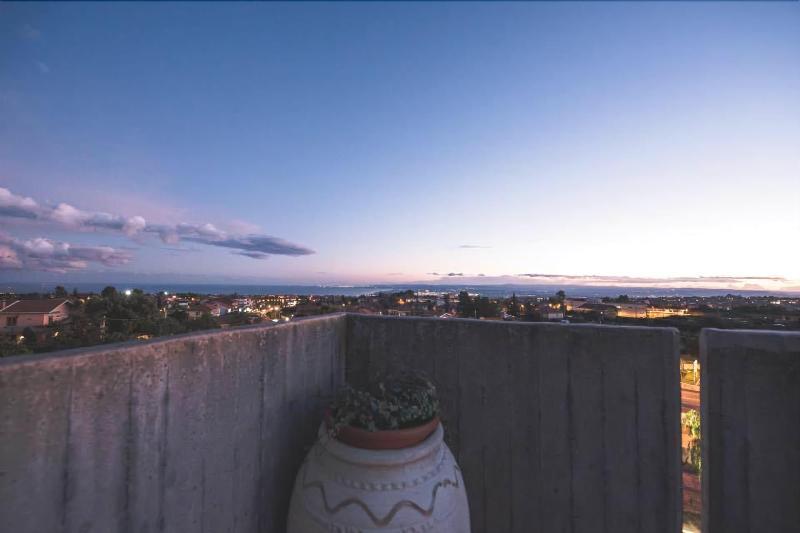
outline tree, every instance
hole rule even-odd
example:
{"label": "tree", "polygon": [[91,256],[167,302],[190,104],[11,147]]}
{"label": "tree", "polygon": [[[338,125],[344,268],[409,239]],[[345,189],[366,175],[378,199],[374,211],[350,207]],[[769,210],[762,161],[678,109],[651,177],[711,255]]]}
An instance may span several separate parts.
{"label": "tree", "polygon": [[550,304],[557,304],[562,307],[566,298],[566,294],[562,289],[556,292],[555,296],[551,296],[548,300]]}
{"label": "tree", "polygon": [[519,303],[515,293],[514,292],[508,306],[508,314],[509,314],[515,317],[519,317]]}
{"label": "tree", "polygon": [[185,332],[186,328],[184,324],[172,317],[166,317],[158,320],[156,324],[156,335],[162,336],[163,335],[171,335]]}
{"label": "tree", "polygon": [[536,317],[537,311],[537,304],[533,301],[529,300],[524,303],[524,320],[529,321],[534,321]]}
{"label": "tree", "polygon": [[13,355],[18,355],[31,353],[30,347],[23,343],[17,343],[15,340],[4,337],[0,337],[0,358]]}
{"label": "tree", "polygon": [[113,298],[117,296],[117,291],[115,287],[111,286],[106,286],[101,292],[101,297],[109,299]]}
{"label": "tree", "polygon": [[497,302],[489,299],[488,297],[478,297],[475,303],[476,312],[475,310],[476,317],[480,318],[495,317],[499,316],[500,312],[500,308]]}
{"label": "tree", "polygon": [[180,322],[186,322],[188,319],[188,315],[187,311],[181,308],[175,308],[170,314],[171,317]]}
{"label": "tree", "polygon": [[473,299],[469,295],[467,291],[460,291],[458,297],[458,304],[457,308],[458,312],[461,317],[470,318],[477,318],[476,313],[476,308]]}
{"label": "tree", "polygon": [[29,347],[33,347],[36,343],[36,335],[34,331],[31,327],[27,327],[23,330],[22,335],[23,335],[25,344]]}
{"label": "tree", "polygon": [[186,325],[189,331],[193,331],[219,328],[219,322],[213,317],[208,313],[204,313],[197,319],[188,321]]}
{"label": "tree", "polygon": [[56,298],[64,298],[68,296],[68,294],[65,288],[64,287],[59,285],[60,286],[56,286],[54,290],[54,294]]}

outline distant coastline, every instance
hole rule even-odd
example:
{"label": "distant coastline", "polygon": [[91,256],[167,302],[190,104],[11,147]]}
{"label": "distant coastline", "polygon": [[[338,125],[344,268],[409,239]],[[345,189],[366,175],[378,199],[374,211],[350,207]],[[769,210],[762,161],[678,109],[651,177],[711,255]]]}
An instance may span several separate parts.
{"label": "distant coastline", "polygon": [[799,295],[798,291],[780,291],[692,288],[669,288],[609,286],[563,285],[518,285],[432,284],[428,283],[408,284],[382,284],[353,286],[333,285],[317,285],[208,283],[96,282],[0,282],[0,293],[51,293],[56,286],[62,285],[71,293],[75,288],[79,292],[91,292],[98,293],[106,286],[111,285],[119,289],[140,289],[146,292],[193,293],[214,295],[231,294],[254,295],[277,294],[306,295],[334,295],[355,296],[373,294],[380,292],[422,291],[457,292],[463,290],[489,297],[507,297],[513,294],[520,296],[539,296],[552,295],[555,291],[563,290],[571,297],[602,297],[626,294],[632,297],[699,296],[723,296],[729,294],[752,296],[774,295],[778,296]]}

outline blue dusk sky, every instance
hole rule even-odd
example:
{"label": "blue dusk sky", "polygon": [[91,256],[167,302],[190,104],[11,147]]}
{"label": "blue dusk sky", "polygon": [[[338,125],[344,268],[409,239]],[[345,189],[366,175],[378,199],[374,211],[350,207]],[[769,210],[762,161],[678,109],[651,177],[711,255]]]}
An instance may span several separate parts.
{"label": "blue dusk sky", "polygon": [[745,3],[273,3],[4,3],[0,4],[0,278],[34,280],[42,276],[150,275],[173,281],[193,278],[281,283],[360,283],[452,280],[498,282],[641,284],[781,289],[800,287],[800,3]]}

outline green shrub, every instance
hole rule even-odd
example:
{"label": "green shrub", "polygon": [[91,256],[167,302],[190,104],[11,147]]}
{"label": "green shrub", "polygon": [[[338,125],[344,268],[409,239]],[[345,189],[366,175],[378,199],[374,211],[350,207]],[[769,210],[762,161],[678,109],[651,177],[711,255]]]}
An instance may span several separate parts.
{"label": "green shrub", "polygon": [[691,440],[688,444],[686,451],[686,458],[685,462],[691,466],[698,474],[702,471],[701,449],[701,421],[699,411],[691,409],[681,414],[681,424],[686,428]]}
{"label": "green shrub", "polygon": [[409,428],[424,424],[438,415],[439,403],[435,386],[428,377],[419,372],[404,371],[396,374],[384,374],[373,380],[367,390],[356,389],[349,385],[343,386],[331,406],[332,432],[334,436],[340,428],[347,425],[373,431]]}

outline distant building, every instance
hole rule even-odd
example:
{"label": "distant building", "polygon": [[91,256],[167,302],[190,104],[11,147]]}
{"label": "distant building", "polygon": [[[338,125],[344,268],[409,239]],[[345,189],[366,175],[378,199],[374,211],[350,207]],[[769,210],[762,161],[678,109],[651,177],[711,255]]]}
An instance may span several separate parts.
{"label": "distant building", "polygon": [[599,303],[586,303],[574,309],[576,312],[585,313],[597,313],[600,317],[613,318],[617,317],[618,310],[615,305]]}
{"label": "distant building", "polygon": [[69,318],[69,299],[39,299],[37,300],[17,300],[0,310],[0,327],[6,329],[47,326],[61,322]]}
{"label": "distant building", "polygon": [[583,304],[587,303],[587,299],[583,298],[566,298],[564,301],[564,305],[567,312],[572,311]]}
{"label": "distant building", "polygon": [[542,320],[562,320],[564,317],[564,312],[559,308],[554,308],[548,305],[542,305],[537,308],[537,313]]}
{"label": "distant building", "polygon": [[211,315],[211,309],[209,306],[202,304],[193,304],[188,307],[187,311],[187,315],[188,319],[193,320],[200,319],[203,315],[207,314]]}
{"label": "distant building", "polygon": [[237,298],[234,298],[231,303],[231,309],[240,312],[249,312],[253,306],[253,302],[250,298],[246,297],[241,297]]}
{"label": "distant building", "polygon": [[664,318],[674,316],[689,316],[689,309],[671,308],[659,308],[651,307],[647,309],[647,318]]}
{"label": "distant building", "polygon": [[631,303],[609,302],[606,304],[616,308],[617,312],[616,316],[620,318],[631,318],[635,319],[656,318],[664,318],[672,316],[685,316],[689,314],[688,308],[658,308],[651,306],[646,303]]}
{"label": "distant building", "polygon": [[634,318],[639,319],[648,317],[648,307],[646,304],[638,303],[614,303],[612,304],[617,310],[617,316],[621,318]]}
{"label": "distant building", "polygon": [[225,315],[229,312],[231,308],[231,304],[227,301],[223,300],[214,300],[210,301],[206,301],[204,305],[208,307],[212,316],[219,317]]}

